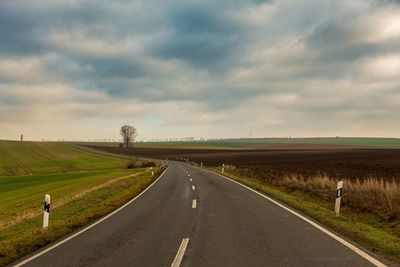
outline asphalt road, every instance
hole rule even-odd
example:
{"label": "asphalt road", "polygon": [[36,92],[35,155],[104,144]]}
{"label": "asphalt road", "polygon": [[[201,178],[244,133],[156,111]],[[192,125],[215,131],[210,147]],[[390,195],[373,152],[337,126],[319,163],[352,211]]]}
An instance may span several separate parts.
{"label": "asphalt road", "polygon": [[25,266],[170,266],[174,262],[175,266],[334,266],[372,266],[372,264],[345,246],[298,217],[262,197],[239,185],[217,175],[180,163],[172,163],[168,170],[152,187],[136,200],[109,218],[70,240],[25,264]]}

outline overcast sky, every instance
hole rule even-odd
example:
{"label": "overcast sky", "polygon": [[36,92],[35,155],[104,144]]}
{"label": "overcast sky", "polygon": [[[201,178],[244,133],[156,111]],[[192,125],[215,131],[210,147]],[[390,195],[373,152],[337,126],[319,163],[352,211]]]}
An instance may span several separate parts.
{"label": "overcast sky", "polygon": [[0,139],[17,139],[22,132],[27,139],[58,138],[118,138],[119,127],[123,124],[133,124],[138,128],[141,139],[172,137],[244,137],[293,136],[400,136],[400,1],[369,0],[334,1],[312,0],[297,1],[225,0],[140,1],[16,0],[1,0],[0,5]]}

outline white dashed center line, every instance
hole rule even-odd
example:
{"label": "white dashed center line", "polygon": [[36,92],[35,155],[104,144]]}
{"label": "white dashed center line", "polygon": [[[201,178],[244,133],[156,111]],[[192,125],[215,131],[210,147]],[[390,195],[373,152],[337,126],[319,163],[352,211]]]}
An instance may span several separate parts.
{"label": "white dashed center line", "polygon": [[192,189],[193,190],[195,190],[195,186],[193,184]]}
{"label": "white dashed center line", "polygon": [[195,209],[197,206],[197,200],[195,199],[193,199],[192,204],[192,209]]}
{"label": "white dashed center line", "polygon": [[181,263],[186,249],[189,242],[189,238],[184,238],[182,241],[175,258],[171,265],[171,267],[179,267]]}

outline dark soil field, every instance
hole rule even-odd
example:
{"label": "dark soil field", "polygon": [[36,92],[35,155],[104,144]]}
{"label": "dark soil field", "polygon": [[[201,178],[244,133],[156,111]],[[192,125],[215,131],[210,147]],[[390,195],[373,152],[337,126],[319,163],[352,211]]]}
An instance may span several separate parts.
{"label": "dark soil field", "polygon": [[117,154],[134,155],[152,158],[175,160],[185,158],[198,163],[202,162],[206,165],[216,166],[224,164],[268,173],[273,176],[291,175],[294,174],[306,177],[325,174],[333,178],[362,179],[371,177],[376,178],[382,178],[386,180],[394,179],[400,182],[400,149],[387,149],[359,148],[327,145],[289,145],[275,146],[270,149],[235,150],[231,149],[193,149],[171,148],[122,148],[106,146],[101,146],[89,145],[93,148]]}

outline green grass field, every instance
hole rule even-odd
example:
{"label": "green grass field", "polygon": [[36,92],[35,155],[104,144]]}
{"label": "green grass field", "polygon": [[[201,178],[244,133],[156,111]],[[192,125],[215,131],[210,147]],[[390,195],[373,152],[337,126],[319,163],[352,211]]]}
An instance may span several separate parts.
{"label": "green grass field", "polygon": [[0,177],[0,230],[25,221],[37,216],[41,213],[43,198],[45,194],[50,194],[54,200],[52,206],[57,207],[77,196],[116,178],[134,174],[145,169],[135,169],[131,170],[123,168],[126,164],[126,160],[87,152],[66,144],[58,143],[26,142],[10,141],[0,141]]}
{"label": "green grass field", "polygon": [[44,173],[66,172],[86,170],[94,170],[116,168],[121,167],[121,161],[117,159],[89,153],[69,145],[60,143],[4,141],[0,140],[0,176],[21,175]]}
{"label": "green grass field", "polygon": [[116,169],[114,170],[104,170],[84,172],[66,173],[41,174],[25,176],[4,177],[0,179],[0,214],[3,214],[0,218],[0,231],[5,228],[30,219],[42,213],[42,204],[45,194],[50,194],[53,200],[52,207],[57,207],[86,192],[107,182],[117,178],[137,173],[144,170],[142,169],[129,170],[125,169]]}
{"label": "green grass field", "polygon": [[326,137],[322,138],[251,138],[235,139],[215,140],[201,141],[179,142],[141,142],[133,144],[138,147],[144,147],[155,148],[160,147],[183,148],[229,148],[233,149],[238,148],[248,149],[255,148],[267,148],[272,145],[282,144],[289,145],[310,144],[327,145],[350,146],[375,147],[388,148],[400,148],[400,138],[379,138],[357,137]]}

